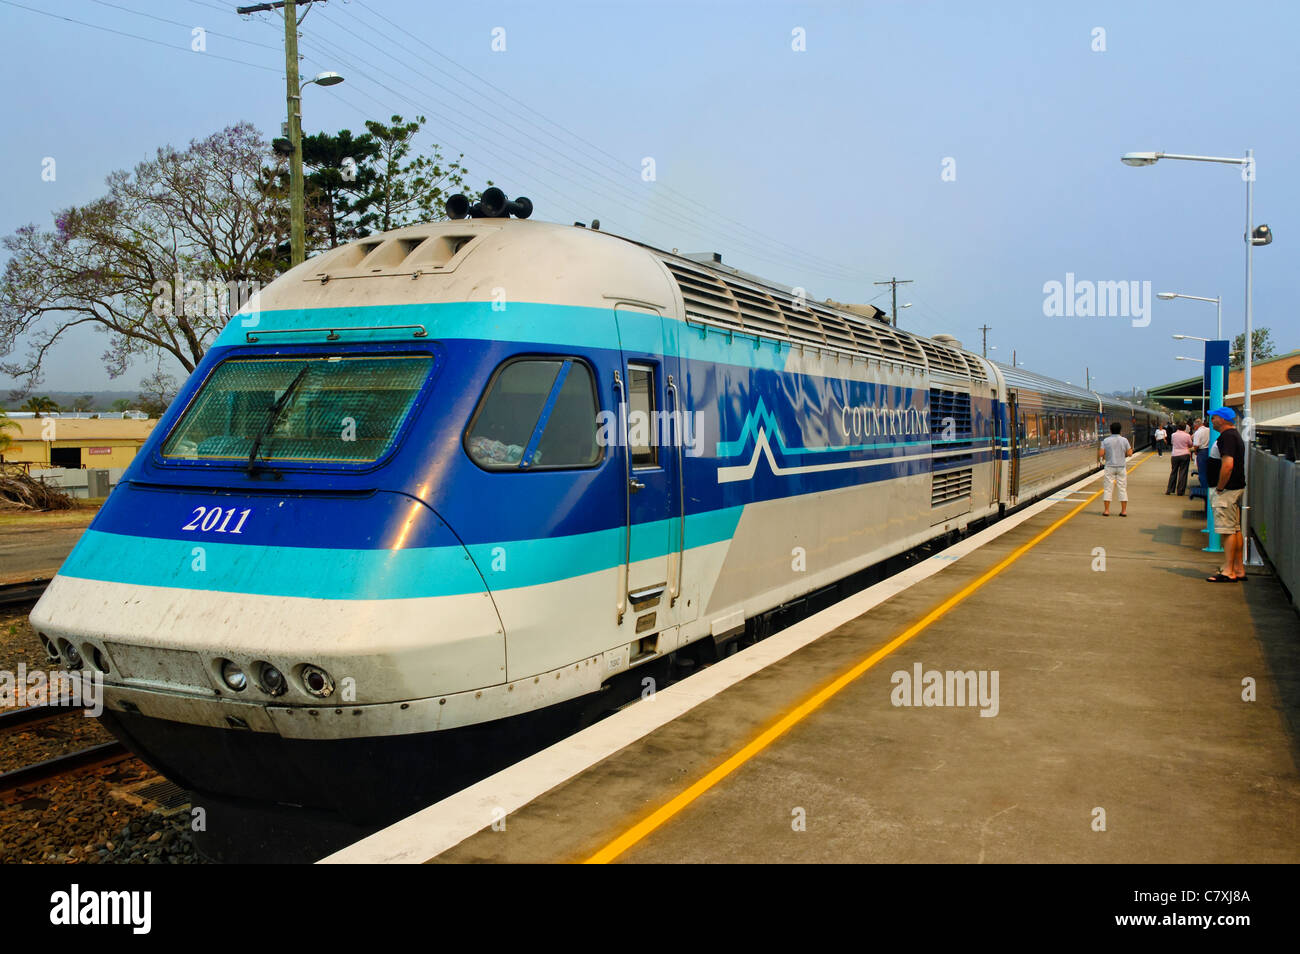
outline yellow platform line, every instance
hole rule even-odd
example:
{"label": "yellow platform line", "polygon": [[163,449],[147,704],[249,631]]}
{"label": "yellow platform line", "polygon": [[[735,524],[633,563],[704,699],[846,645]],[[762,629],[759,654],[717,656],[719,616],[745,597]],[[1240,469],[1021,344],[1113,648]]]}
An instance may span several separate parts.
{"label": "yellow platform line", "polygon": [[[610,842],[583,862],[596,865],[613,861],[675,816],[709,790],[754,757],[880,661],[921,633],[1001,573],[1102,495],[1103,490],[1097,490],[1086,500],[1021,546],[975,580],[944,601],[883,646],[798,704],[753,740],[661,807]],[[1129,474],[1149,458],[1149,453],[1129,469]]]}

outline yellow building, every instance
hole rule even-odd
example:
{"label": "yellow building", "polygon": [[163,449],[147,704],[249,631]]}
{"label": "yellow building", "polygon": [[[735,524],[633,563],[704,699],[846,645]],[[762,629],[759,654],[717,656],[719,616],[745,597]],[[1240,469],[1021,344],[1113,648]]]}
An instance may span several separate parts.
{"label": "yellow building", "polygon": [[156,419],[137,420],[108,417],[94,419],[76,418],[62,418],[10,417],[16,427],[3,430],[13,443],[1,456],[5,462],[25,463],[33,470],[53,468],[99,468],[114,469],[127,467],[156,424]]}

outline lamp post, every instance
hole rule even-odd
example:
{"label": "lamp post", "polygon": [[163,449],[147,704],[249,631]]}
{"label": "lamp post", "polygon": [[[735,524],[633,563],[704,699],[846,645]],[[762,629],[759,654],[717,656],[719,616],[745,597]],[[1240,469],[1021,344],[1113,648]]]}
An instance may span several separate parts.
{"label": "lamp post", "polygon": [[[290,166],[291,266],[296,266],[305,260],[304,213],[304,184],[302,154],[301,97],[306,86],[314,84],[326,87],[344,82],[344,77],[334,72],[323,72],[298,85],[296,67],[289,78],[289,137],[292,150]],[[286,26],[286,50],[292,44],[296,66],[296,22],[293,16],[292,3],[287,3],[285,12]]]}
{"label": "lamp post", "polygon": [[[1180,298],[1208,302],[1214,302],[1218,310],[1218,322],[1216,335],[1216,339],[1222,339],[1222,326],[1221,297],[1216,297],[1212,298],[1167,292],[1157,293],[1157,298],[1165,300],[1170,300]],[[1174,336],[1177,337],[1194,337],[1192,336]],[[1206,339],[1196,339],[1199,340],[1208,340]]]}
{"label": "lamp post", "polygon": [[[1253,437],[1253,420],[1251,416],[1251,381],[1253,337],[1252,287],[1253,281],[1253,249],[1256,244],[1265,245],[1272,241],[1272,233],[1267,226],[1253,227],[1253,185],[1255,178],[1255,162],[1252,149],[1247,149],[1245,156],[1240,158],[1171,154],[1160,152],[1130,152],[1121,157],[1121,162],[1131,166],[1149,166],[1161,159],[1207,162],[1242,166],[1242,177],[1246,184],[1246,229],[1244,235],[1246,250],[1244,374],[1243,389],[1243,423],[1248,430],[1244,435],[1247,446]],[[1263,561],[1251,556],[1249,529],[1248,489],[1243,489],[1241,501],[1241,530],[1246,564],[1257,565]]]}

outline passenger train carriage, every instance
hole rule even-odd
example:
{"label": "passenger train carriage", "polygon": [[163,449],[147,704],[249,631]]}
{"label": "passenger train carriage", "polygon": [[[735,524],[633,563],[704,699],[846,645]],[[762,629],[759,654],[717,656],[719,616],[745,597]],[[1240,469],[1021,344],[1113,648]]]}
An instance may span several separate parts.
{"label": "passenger train carriage", "polygon": [[371,818],[406,781],[454,778],[458,753],[598,693],[610,680],[689,645],[725,644],[757,616],[878,562],[1018,505],[1097,468],[1097,435],[1115,418],[1138,445],[1149,435],[1147,413],[889,326],[877,311],[817,305],[720,264],[658,251],[600,231],[496,216],[415,225],[320,253],[281,277],[232,320],[197,368],[32,613],[33,628],[66,665],[104,673],[107,727],[176,782],[210,797],[284,802]]}

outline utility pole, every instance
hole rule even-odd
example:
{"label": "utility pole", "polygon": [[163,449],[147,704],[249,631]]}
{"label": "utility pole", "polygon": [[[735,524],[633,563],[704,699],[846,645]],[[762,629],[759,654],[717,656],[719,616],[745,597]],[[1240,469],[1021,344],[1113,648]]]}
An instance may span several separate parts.
{"label": "utility pole", "polygon": [[892,289],[892,300],[891,323],[893,327],[898,327],[897,312],[897,284],[903,284],[910,283],[914,280],[901,280],[891,277],[891,280],[874,282],[872,283],[876,285],[891,285]]}
{"label": "utility pole", "polygon": [[982,346],[982,356],[987,358],[987,331],[991,330],[990,326],[985,325],[980,327],[982,334],[983,341]]}
{"label": "utility pole", "polygon": [[[297,38],[297,0],[278,0],[237,8],[236,12],[242,15],[282,8],[285,31],[285,51],[288,135],[292,148],[290,163],[291,266],[296,266],[305,260],[304,215],[304,193],[301,132],[301,88],[299,81]],[[307,8],[313,2],[326,2],[326,0],[307,0]]]}
{"label": "utility pole", "polygon": [[1090,368],[1086,367],[1085,370],[1086,385],[1085,388],[1087,390],[1091,390],[1090,385]]}

